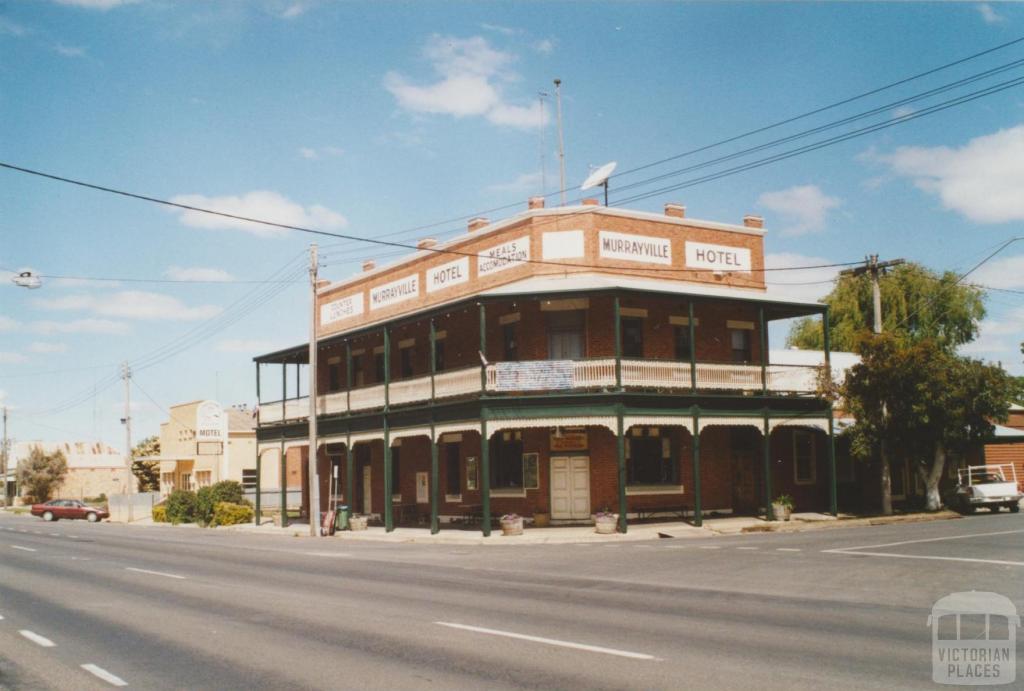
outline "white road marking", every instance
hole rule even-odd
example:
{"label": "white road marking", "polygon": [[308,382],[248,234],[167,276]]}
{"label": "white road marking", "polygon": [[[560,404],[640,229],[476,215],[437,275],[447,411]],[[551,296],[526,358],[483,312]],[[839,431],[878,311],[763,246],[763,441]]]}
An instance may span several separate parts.
{"label": "white road marking", "polygon": [[36,552],[37,550],[33,548],[30,548],[17,545],[11,545],[10,544],[11,548],[24,551],[31,552]]}
{"label": "white road marking", "polygon": [[185,576],[178,575],[157,571],[142,569],[131,567],[125,567],[125,570],[134,572],[161,576],[176,579],[186,579]]}
{"label": "white road marking", "polygon": [[688,546],[686,545],[669,545],[664,548],[667,549],[673,549],[677,550],[680,549],[684,549]]}
{"label": "white road marking", "polygon": [[737,547],[738,550],[746,550],[755,551],[759,549],[758,547]]}
{"label": "white road marking", "polygon": [[710,549],[715,550],[720,549],[720,546],[700,546],[700,549]]}
{"label": "white road marking", "polygon": [[21,529],[18,529],[17,532],[22,533],[28,533],[29,531]]}
{"label": "white road marking", "polygon": [[29,630],[19,630],[19,633],[25,638],[42,647],[55,647],[56,644],[44,637]]}
{"label": "white road marking", "polygon": [[57,533],[49,533],[50,536],[57,537],[61,537],[61,535]]}
{"label": "white road marking", "polygon": [[894,553],[833,550],[827,550],[826,553],[830,553],[851,556],[866,556],[911,559],[940,560],[960,562],[978,563],[1017,566],[1024,567],[1024,562],[970,558],[921,555],[910,555]]}
{"label": "white road marking", "polygon": [[71,538],[72,539],[76,539],[79,537],[76,535],[68,535],[67,537]]}
{"label": "white road marking", "polygon": [[81,668],[89,672],[95,676],[105,681],[114,686],[122,687],[127,686],[127,682],[113,674],[94,664],[90,663],[81,665]]}
{"label": "white road marking", "polygon": [[641,660],[656,661],[660,659],[652,655],[585,644],[522,634],[454,623],[437,621],[435,624],[447,627],[479,633],[504,637],[585,651]]}
{"label": "white road marking", "polygon": [[912,544],[964,539],[1020,533],[1024,533],[1024,530],[1010,530],[1008,531],[1003,531],[975,534],[950,536],[888,543],[853,547],[845,547],[828,550],[823,550],[823,552],[845,552],[854,550],[869,549],[874,549]]}
{"label": "white road marking", "polygon": [[352,555],[350,553],[336,552],[321,552],[314,551],[310,552],[303,552],[303,554],[311,556],[330,557],[349,557]]}
{"label": "white road marking", "polygon": [[798,548],[777,548],[777,551],[790,552],[799,552],[802,550]]}

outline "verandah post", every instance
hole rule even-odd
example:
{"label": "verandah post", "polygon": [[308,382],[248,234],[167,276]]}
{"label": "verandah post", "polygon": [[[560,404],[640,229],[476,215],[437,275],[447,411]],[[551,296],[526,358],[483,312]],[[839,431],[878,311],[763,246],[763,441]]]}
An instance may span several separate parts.
{"label": "verandah post", "polygon": [[[838,512],[837,491],[837,474],[835,452],[834,417],[833,401],[826,399],[828,407],[828,446],[827,451],[828,455],[829,471],[830,512],[835,516]],[[832,377],[830,354],[830,332],[829,307],[826,305],[822,313],[823,331],[824,365],[825,371],[831,383]]]}
{"label": "verandah post", "polygon": [[627,523],[626,466],[624,435],[624,423],[622,406],[618,405],[616,413],[617,423],[617,465],[618,487],[619,531],[625,534],[628,529]]}
{"label": "verandah post", "polygon": [[430,319],[429,341],[430,353],[429,351],[430,363],[430,380],[431,390],[430,399],[432,403],[435,399],[436,356],[436,326],[434,318]]}
{"label": "verandah post", "polygon": [[764,497],[766,517],[767,520],[774,520],[774,513],[772,503],[772,485],[771,472],[770,449],[770,438],[769,417],[767,408],[765,408],[763,414],[763,453]]}
{"label": "verandah post", "polygon": [[439,518],[438,514],[439,502],[439,471],[438,448],[435,430],[435,425],[431,421],[430,432],[431,454],[430,497],[430,526],[431,534],[437,534],[439,531]]}
{"label": "verandah post", "polygon": [[394,530],[393,514],[393,501],[392,454],[389,425],[386,412],[383,417],[384,449],[384,519],[386,532],[390,532]]}
{"label": "verandah post", "polygon": [[351,440],[351,433],[348,433],[346,439],[346,483],[344,492],[346,503],[349,508],[349,516],[351,516],[356,512],[355,501],[355,477],[353,452]]}
{"label": "verandah post", "polygon": [[620,297],[616,295],[613,302],[614,313],[615,373],[615,384],[617,389],[621,390],[622,386],[621,365],[622,344],[621,341],[621,312]]}
{"label": "verandah post", "polygon": [[487,425],[486,409],[481,409],[480,430],[481,437],[480,468],[481,515],[482,519],[482,532],[485,537],[491,534],[490,488],[489,471],[489,439]]}
{"label": "verandah post", "polygon": [[[258,526],[260,524],[261,506],[261,454],[257,445],[257,451],[256,468],[257,472],[256,481],[256,491],[254,513],[254,524]],[[261,400],[260,393],[260,363],[256,361],[256,425],[259,429],[259,409]],[[6,502],[6,477],[0,480],[0,490],[4,491],[5,504]]]}
{"label": "verandah post", "polygon": [[285,441],[282,436],[280,447],[280,517],[281,515],[280,523],[281,527],[287,527],[288,523],[287,508],[287,474]]}
{"label": "verandah post", "polygon": [[768,359],[767,342],[766,324],[764,307],[760,305],[758,309],[760,342],[762,395],[766,396],[768,391],[767,368]]}
{"label": "verandah post", "polygon": [[688,304],[688,322],[690,353],[690,365],[691,387],[692,392],[696,394],[697,384],[696,355],[695,326],[694,307],[692,299]]}
{"label": "verandah post", "polygon": [[486,312],[484,303],[479,303],[479,352],[481,360],[481,395],[486,393],[486,344]]}
{"label": "verandah post", "polygon": [[695,526],[700,527],[702,524],[702,501],[701,486],[700,463],[700,436],[699,413],[696,407],[693,412],[692,457],[694,492],[694,507],[693,522]]}

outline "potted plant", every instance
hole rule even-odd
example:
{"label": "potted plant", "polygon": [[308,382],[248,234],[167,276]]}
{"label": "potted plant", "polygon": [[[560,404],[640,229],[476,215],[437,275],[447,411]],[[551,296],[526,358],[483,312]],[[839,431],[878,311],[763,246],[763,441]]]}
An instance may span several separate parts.
{"label": "potted plant", "polygon": [[353,531],[366,530],[368,523],[368,517],[365,515],[353,515],[349,517],[349,529]]}
{"label": "potted plant", "polygon": [[550,513],[546,512],[538,512],[533,513],[533,525],[536,527],[546,527],[550,525],[551,518]]}
{"label": "potted plant", "polygon": [[503,535],[510,536],[519,535],[523,535],[523,518],[517,514],[511,513],[502,516],[500,520],[500,524]]}
{"label": "potted plant", "polygon": [[794,505],[793,498],[787,494],[783,494],[776,498],[772,504],[772,508],[775,520],[782,521],[789,521]]}
{"label": "potted plant", "polygon": [[602,534],[611,534],[616,532],[618,523],[619,515],[610,511],[607,506],[593,515],[595,527],[595,532]]}

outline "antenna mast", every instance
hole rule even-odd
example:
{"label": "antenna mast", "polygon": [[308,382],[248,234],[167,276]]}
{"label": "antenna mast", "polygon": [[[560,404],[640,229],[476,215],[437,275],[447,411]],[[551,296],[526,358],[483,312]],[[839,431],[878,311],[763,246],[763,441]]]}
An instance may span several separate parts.
{"label": "antenna mast", "polygon": [[545,135],[546,123],[544,103],[544,98],[549,96],[548,92],[539,91],[538,96],[540,115],[540,155],[541,177],[541,195],[544,196],[547,190],[546,177],[546,148]]}
{"label": "antenna mast", "polygon": [[560,202],[563,207],[566,203],[565,163],[562,117],[561,94],[560,88],[561,84],[561,80],[557,78],[554,81],[556,91],[557,113],[559,148],[560,172]]}

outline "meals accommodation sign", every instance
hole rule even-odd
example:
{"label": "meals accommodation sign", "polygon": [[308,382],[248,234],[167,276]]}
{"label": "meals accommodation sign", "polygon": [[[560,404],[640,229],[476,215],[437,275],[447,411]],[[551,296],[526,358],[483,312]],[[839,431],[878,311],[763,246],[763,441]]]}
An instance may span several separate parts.
{"label": "meals accommodation sign", "polygon": [[514,240],[510,241],[480,252],[477,261],[477,275],[482,277],[517,265],[530,259],[530,239],[528,235]]}
{"label": "meals accommodation sign", "polygon": [[419,274],[413,274],[406,277],[370,289],[370,309],[374,310],[419,297]]}
{"label": "meals accommodation sign", "polygon": [[671,240],[665,238],[627,234],[610,231],[599,231],[599,252],[601,258],[668,265],[672,264]]}

